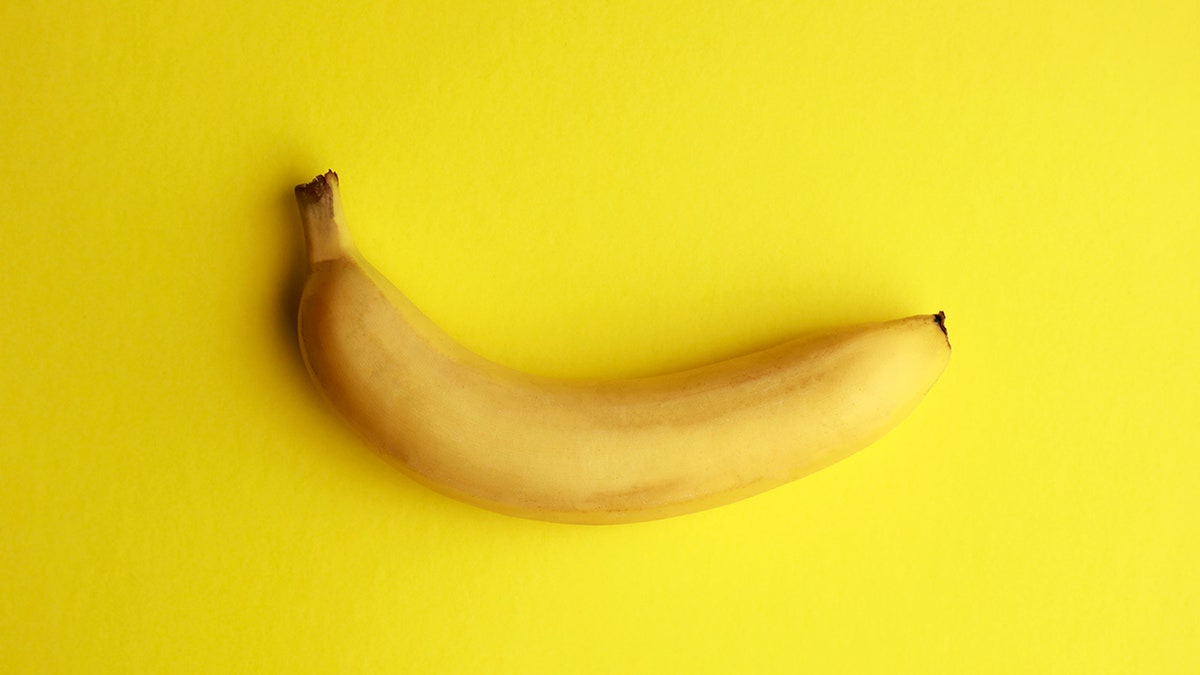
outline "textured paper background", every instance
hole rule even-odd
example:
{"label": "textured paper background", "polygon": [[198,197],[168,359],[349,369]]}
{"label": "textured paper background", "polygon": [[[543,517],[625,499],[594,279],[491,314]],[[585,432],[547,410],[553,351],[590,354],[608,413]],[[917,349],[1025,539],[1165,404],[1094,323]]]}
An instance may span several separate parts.
{"label": "textured paper background", "polygon": [[[1179,673],[1200,671],[1200,465],[1196,400],[1200,180],[1200,7],[1195,3],[469,3],[4,3],[0,11],[0,115],[4,266],[0,312],[0,672],[493,672]],[[762,497],[696,516],[627,527],[572,528],[499,517],[436,496],[393,473],[337,421],[307,381],[293,335],[302,248],[290,187],[330,167],[340,171],[351,224],[363,250],[446,329],[483,355],[546,374],[622,376],[679,368],[762,346],[808,328],[945,309],[955,349],[949,370],[916,414],[886,439],[842,464]]]}

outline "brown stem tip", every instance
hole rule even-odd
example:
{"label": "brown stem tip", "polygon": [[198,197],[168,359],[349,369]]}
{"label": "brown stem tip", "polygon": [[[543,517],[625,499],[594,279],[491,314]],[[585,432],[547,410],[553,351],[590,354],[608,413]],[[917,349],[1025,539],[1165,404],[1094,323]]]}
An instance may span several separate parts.
{"label": "brown stem tip", "polygon": [[355,249],[352,239],[346,225],[339,192],[339,182],[337,174],[331,170],[306,184],[295,186],[295,192],[307,245],[309,262],[313,265],[323,261],[352,255]]}
{"label": "brown stem tip", "polygon": [[318,175],[313,181],[295,187],[296,200],[303,205],[311,205],[330,201],[333,197],[333,191],[338,187],[338,176],[334,171],[330,170],[322,175]]}

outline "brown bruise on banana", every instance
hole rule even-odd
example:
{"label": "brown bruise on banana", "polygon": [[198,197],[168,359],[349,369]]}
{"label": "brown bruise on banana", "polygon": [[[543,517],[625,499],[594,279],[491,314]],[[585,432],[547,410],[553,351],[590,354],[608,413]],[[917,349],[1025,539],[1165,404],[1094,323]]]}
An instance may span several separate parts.
{"label": "brown bruise on banana", "polygon": [[[419,482],[456,499],[508,515],[572,523],[619,523],[668,517],[731,503],[819,470],[870,444],[906,416],[936,380],[949,354],[944,312],[814,335],[730,360],[679,373],[621,381],[573,381],[531,376],[490,362],[452,341],[356,252],[341,209],[337,175],[331,171],[296,189],[310,256],[310,271],[298,317],[302,350],[311,377],[335,409],[392,463]],[[905,335],[917,353],[936,354],[921,390],[883,408],[856,409],[853,390],[828,389],[830,378],[861,361],[886,332]],[[855,434],[816,429],[818,437],[840,442],[789,453],[787,435],[777,438],[754,431],[759,424],[789,424],[778,413],[798,401],[824,406],[850,420],[867,420]],[[725,432],[723,425],[756,433],[781,447],[760,448],[732,435],[718,454],[701,445],[709,429]],[[487,415],[495,430],[470,429],[472,411]],[[523,474],[527,468],[506,455],[527,455],[538,479]],[[549,451],[537,445],[558,433],[565,441]],[[432,379],[437,386],[423,390],[403,378]],[[405,376],[380,386],[380,378],[397,378],[396,367]],[[814,398],[813,389],[835,400]]]}

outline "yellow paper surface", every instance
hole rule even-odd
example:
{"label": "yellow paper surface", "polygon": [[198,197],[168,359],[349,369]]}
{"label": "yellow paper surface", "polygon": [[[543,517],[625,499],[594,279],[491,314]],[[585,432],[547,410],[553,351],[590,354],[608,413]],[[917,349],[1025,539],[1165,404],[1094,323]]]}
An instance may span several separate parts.
{"label": "yellow paper surface", "polygon": [[[0,672],[821,673],[1188,673],[1200,671],[1200,433],[1196,393],[1200,223],[1200,12],[1197,2],[805,3],[216,2],[4,2],[0,12],[0,166],[4,265],[0,290]],[[331,167],[340,173],[350,223],[362,250],[447,331],[487,357],[528,371],[565,376],[628,376],[682,368],[763,346],[811,328],[945,310],[955,351],[949,369],[914,415],[877,445],[812,477],[730,507],[676,519],[614,528],[561,526],[502,517],[439,497],[398,475],[348,431],[307,381],[292,325],[302,277],[300,230],[290,188]]]}

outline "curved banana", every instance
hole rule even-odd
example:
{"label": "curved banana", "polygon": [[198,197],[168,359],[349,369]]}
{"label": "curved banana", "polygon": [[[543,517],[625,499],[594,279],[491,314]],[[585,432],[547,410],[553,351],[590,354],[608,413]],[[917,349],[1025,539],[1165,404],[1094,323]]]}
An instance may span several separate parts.
{"label": "curved banana", "polygon": [[348,422],[416,479],[447,495],[505,514],[544,520],[578,523],[615,523],[662,518],[726,504],[791,481],[837,461],[872,443],[907,416],[942,373],[951,353],[941,313],[855,327],[796,340],[741,357],[674,374],[618,381],[562,380],[533,376],[500,366],[465,349],[436,326],[358,253],[345,224],[336,174],[331,171],[295,189],[306,237],[309,268],[299,310],[299,338],[311,378]]}

